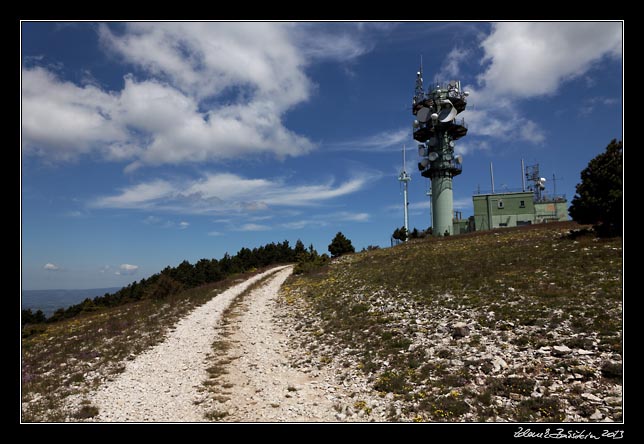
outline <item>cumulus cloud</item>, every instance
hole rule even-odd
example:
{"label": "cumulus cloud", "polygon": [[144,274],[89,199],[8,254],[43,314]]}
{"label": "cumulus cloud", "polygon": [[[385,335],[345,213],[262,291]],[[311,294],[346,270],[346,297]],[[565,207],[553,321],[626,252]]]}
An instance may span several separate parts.
{"label": "cumulus cloud", "polygon": [[479,84],[484,87],[489,96],[509,96],[524,98],[555,93],[565,81],[583,75],[596,63],[604,57],[620,58],[622,50],[622,24],[618,22],[506,22],[494,24],[491,33],[480,43],[485,53],[482,62],[489,65],[478,78]]}
{"label": "cumulus cloud", "polygon": [[23,141],[26,153],[37,154],[56,161],[69,161],[84,155],[97,154],[105,160],[130,162],[125,171],[132,171],[142,166],[212,161],[266,154],[280,157],[301,155],[311,151],[316,145],[306,137],[289,130],[283,123],[283,116],[292,107],[309,99],[315,87],[303,71],[314,59],[352,60],[369,50],[352,32],[333,33],[327,27],[284,23],[128,23],[118,32],[105,24],[98,27],[99,39],[104,49],[123,61],[136,66],[144,75],[140,79],[128,74],[120,91],[105,91],[91,82],[79,86],[59,78],[53,72],[41,67],[25,66],[22,71]]}
{"label": "cumulus cloud", "polygon": [[51,271],[59,271],[60,269],[58,266],[52,263],[47,263],[42,267],[46,270]]}
{"label": "cumulus cloud", "polygon": [[22,126],[23,148],[26,153],[46,156],[54,160],[71,160],[82,154],[86,154],[96,149],[109,150],[110,145],[124,142],[127,138],[127,133],[123,126],[112,119],[118,98],[91,85],[79,87],[69,82],[61,81],[52,72],[40,67],[22,70]]}
{"label": "cumulus cloud", "polygon": [[118,194],[98,198],[90,205],[101,208],[142,209],[152,209],[187,214],[227,213],[231,211],[256,211],[273,207],[304,207],[311,206],[359,191],[375,178],[374,173],[356,173],[343,183],[338,183],[333,179],[317,184],[287,184],[281,179],[259,179],[247,178],[231,173],[209,173],[196,179],[178,180],[173,182],[159,179],[141,183],[121,189]]}
{"label": "cumulus cloud", "polygon": [[126,264],[122,264],[119,266],[119,270],[115,272],[115,275],[132,275],[136,273],[138,271],[139,267],[138,265]]}
{"label": "cumulus cloud", "polygon": [[[546,140],[547,135],[536,122],[522,115],[517,106],[520,100],[551,95],[557,92],[571,79],[580,78],[585,81],[584,75],[596,64],[605,58],[620,58],[622,50],[622,24],[615,22],[504,22],[493,24],[490,34],[483,38],[481,42],[483,71],[477,76],[477,84],[465,86],[470,92],[468,108],[462,115],[468,124],[470,135],[531,142],[539,145]],[[456,47],[448,56],[445,71],[457,72],[460,50]]]}

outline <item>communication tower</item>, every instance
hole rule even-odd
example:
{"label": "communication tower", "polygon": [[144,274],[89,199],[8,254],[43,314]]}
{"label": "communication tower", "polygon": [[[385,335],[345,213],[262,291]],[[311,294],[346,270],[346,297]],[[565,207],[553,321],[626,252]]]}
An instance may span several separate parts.
{"label": "communication tower", "polygon": [[453,201],[452,178],[462,173],[462,156],[454,154],[455,142],[467,134],[467,128],[463,119],[457,119],[458,114],[464,111],[467,104],[466,99],[469,93],[461,89],[460,81],[453,80],[446,84],[433,84],[425,93],[423,85],[422,61],[416,78],[415,93],[412,103],[412,111],[415,118],[413,125],[413,138],[420,143],[418,147],[418,154],[421,160],[418,164],[421,175],[431,180],[431,193],[433,212],[433,235],[440,236],[447,234],[453,234]]}

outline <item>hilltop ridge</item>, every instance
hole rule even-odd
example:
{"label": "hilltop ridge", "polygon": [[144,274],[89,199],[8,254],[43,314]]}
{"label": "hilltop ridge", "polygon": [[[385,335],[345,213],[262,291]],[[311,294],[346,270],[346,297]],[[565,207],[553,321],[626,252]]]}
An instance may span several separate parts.
{"label": "hilltop ridge", "polygon": [[394,248],[341,257],[317,273],[291,278],[283,289],[282,303],[290,308],[293,348],[302,350],[300,365],[334,367],[340,382],[366,378],[369,387],[355,396],[379,400],[377,407],[387,407],[389,421],[518,421],[523,422],[620,421],[622,417],[622,253],[621,238],[597,239],[574,223],[566,222],[413,241]]}

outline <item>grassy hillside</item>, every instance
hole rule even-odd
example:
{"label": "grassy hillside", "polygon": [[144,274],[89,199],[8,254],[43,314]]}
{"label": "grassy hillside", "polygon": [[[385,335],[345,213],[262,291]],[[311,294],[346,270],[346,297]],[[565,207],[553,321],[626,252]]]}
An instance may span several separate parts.
{"label": "grassy hillside", "polygon": [[301,333],[294,345],[308,349],[312,360],[343,369],[346,379],[353,376],[368,377],[372,390],[389,403],[391,420],[440,421],[606,421],[621,420],[622,322],[622,238],[599,240],[590,235],[570,236],[570,229],[580,229],[575,223],[558,223],[410,242],[397,247],[342,257],[316,274],[292,277],[282,291],[283,301],[292,307],[293,319]]}
{"label": "grassy hillside", "polygon": [[71,411],[67,409],[65,399],[71,396],[85,397],[91,390],[108,381],[125,369],[124,361],[133,359],[140,353],[163,340],[166,335],[181,318],[219,293],[263,270],[233,276],[225,280],[184,291],[161,300],[148,299],[80,315],[73,318],[51,323],[34,325],[22,340],[22,420],[26,422],[81,420],[97,414],[88,399],[80,410]]}

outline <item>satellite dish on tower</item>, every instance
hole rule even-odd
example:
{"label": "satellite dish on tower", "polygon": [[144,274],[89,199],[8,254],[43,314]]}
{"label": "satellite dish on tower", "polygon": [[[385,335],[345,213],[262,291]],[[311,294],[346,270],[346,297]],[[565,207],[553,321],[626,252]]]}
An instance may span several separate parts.
{"label": "satellite dish on tower", "polygon": [[426,168],[429,164],[430,160],[426,158],[421,160],[418,165],[420,170],[422,170]]}
{"label": "satellite dish on tower", "polygon": [[428,142],[429,146],[433,146],[432,147],[437,145],[437,141],[438,142],[436,137],[431,137]]}
{"label": "satellite dish on tower", "polygon": [[429,160],[432,161],[436,160],[438,157],[438,153],[434,152],[430,152],[428,156]]}
{"label": "satellite dish on tower", "polygon": [[431,111],[430,109],[426,107],[422,107],[417,113],[417,120],[422,123],[424,123],[428,122],[430,117]]}
{"label": "satellite dish on tower", "polygon": [[438,121],[445,123],[454,120],[458,112],[451,102],[451,101],[444,99],[442,108],[438,114]]}

